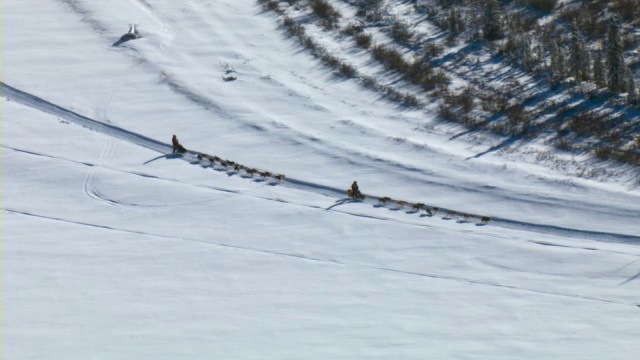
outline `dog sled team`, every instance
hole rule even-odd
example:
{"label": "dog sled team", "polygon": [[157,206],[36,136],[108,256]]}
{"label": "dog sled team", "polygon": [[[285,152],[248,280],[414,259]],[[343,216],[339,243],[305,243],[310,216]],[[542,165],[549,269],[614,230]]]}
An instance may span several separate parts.
{"label": "dog sled team", "polygon": [[[198,154],[198,160],[202,160],[206,159],[212,163],[219,163],[224,166],[232,165],[236,171],[244,170],[248,174],[252,176],[258,172],[263,178],[272,177],[279,181],[284,181],[284,175],[280,174],[272,174],[268,172],[263,172],[256,169],[250,169],[229,160],[223,160],[215,156],[209,156],[205,154]],[[357,200],[362,200],[366,197],[360,190],[357,181],[353,181],[351,188],[347,190],[347,197]],[[421,203],[417,203],[412,206],[414,211],[424,210],[427,216],[433,216],[438,212],[439,208],[429,208]],[[488,224],[491,218],[486,216],[478,216],[467,214],[460,214],[464,222],[468,222],[473,221],[476,217],[483,224]],[[173,153],[185,153],[187,151],[179,142],[175,133],[172,138]],[[387,197],[383,197],[379,199],[380,205],[385,205],[392,200]],[[446,218],[457,218],[459,214],[453,211],[449,211]],[[399,200],[394,203],[401,208],[408,203]]]}

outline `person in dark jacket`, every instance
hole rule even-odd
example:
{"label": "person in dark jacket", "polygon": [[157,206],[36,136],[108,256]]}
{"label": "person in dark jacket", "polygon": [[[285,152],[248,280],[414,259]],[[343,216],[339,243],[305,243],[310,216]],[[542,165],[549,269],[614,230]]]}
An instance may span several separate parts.
{"label": "person in dark jacket", "polygon": [[357,181],[354,181],[351,186],[352,194],[353,194],[353,198],[357,199],[362,197],[362,194],[360,193]]}

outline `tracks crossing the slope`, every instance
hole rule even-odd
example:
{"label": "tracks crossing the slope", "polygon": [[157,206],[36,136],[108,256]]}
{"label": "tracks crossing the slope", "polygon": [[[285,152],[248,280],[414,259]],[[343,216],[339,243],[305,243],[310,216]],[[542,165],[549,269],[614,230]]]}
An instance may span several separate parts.
{"label": "tracks crossing the slope", "polygon": [[[138,207],[180,207],[207,204],[225,199],[230,196],[243,196],[270,202],[286,203],[291,206],[297,206],[319,211],[331,211],[337,213],[384,222],[389,222],[411,226],[417,226],[436,231],[442,231],[460,233],[470,233],[474,231],[468,228],[471,224],[461,224],[460,229],[452,228],[446,229],[431,222],[420,220],[425,215],[421,215],[416,219],[414,211],[406,211],[408,218],[389,217],[382,214],[378,215],[367,214],[351,210],[347,210],[338,207],[354,200],[342,198],[329,207],[298,204],[271,197],[265,196],[244,194],[234,190],[209,185],[188,183],[175,179],[160,177],[141,172],[124,170],[112,167],[102,162],[98,163],[84,162],[25,150],[2,145],[3,148],[34,156],[45,157],[60,161],[91,167],[90,173],[96,167],[100,167],[104,171],[114,171],[133,176],[203,189],[228,194],[228,196],[221,199],[205,200],[175,204],[145,204],[126,202],[106,196],[102,194],[98,197],[87,195],[92,198],[110,205]],[[530,240],[516,240],[497,234],[486,233],[482,235],[499,241],[533,243],[537,245],[563,247],[588,251],[598,251],[633,256],[640,256],[640,253],[634,253],[611,250],[605,250],[594,247],[585,247]],[[340,189],[330,187],[293,179],[281,185],[322,195],[334,199],[342,194]],[[370,204],[374,207],[382,207],[373,202],[374,197],[370,197],[365,201],[357,201],[356,203]],[[575,237],[582,238],[583,233],[577,233]],[[600,237],[595,240],[602,240]],[[85,193],[89,191],[85,188]]]}

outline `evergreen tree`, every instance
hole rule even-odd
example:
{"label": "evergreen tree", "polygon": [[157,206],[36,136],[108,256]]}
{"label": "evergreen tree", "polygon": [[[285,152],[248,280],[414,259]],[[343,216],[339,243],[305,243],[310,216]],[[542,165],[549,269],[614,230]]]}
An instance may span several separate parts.
{"label": "evergreen tree", "polygon": [[626,72],[627,76],[627,91],[628,95],[627,99],[630,104],[634,104],[638,102],[639,98],[633,75],[632,71],[627,67],[625,67]]}
{"label": "evergreen tree", "polygon": [[520,35],[515,32],[510,32],[504,47],[505,52],[511,55],[514,59],[517,62],[529,70],[533,68],[535,61],[531,45],[531,40],[528,34],[526,33]]}
{"label": "evergreen tree", "polygon": [[618,92],[624,91],[624,67],[625,65],[619,24],[617,19],[613,18],[612,17],[607,35],[606,53],[607,67],[607,83],[608,87],[611,91]]}
{"label": "evergreen tree", "polygon": [[595,84],[597,88],[602,88],[608,85],[607,84],[605,73],[605,68],[603,62],[602,50],[597,50],[594,55],[593,66],[593,79]]}
{"label": "evergreen tree", "polygon": [[550,55],[551,61],[550,65],[551,69],[552,79],[553,82],[557,82],[564,78],[565,74],[565,57],[564,52],[561,46],[559,46],[558,41],[554,41],[552,45],[551,53]]}
{"label": "evergreen tree", "polygon": [[456,7],[453,7],[449,15],[448,21],[449,29],[451,32],[457,35],[461,33],[463,31],[464,25],[463,21],[459,12],[458,12]]}
{"label": "evergreen tree", "polygon": [[484,20],[484,38],[488,40],[496,40],[502,38],[503,34],[502,28],[501,21],[500,7],[497,0],[487,0],[485,13]]}
{"label": "evergreen tree", "polygon": [[569,68],[572,75],[576,81],[585,81],[589,80],[589,75],[590,61],[586,43],[584,39],[581,35],[578,29],[577,23],[574,20],[570,41]]}

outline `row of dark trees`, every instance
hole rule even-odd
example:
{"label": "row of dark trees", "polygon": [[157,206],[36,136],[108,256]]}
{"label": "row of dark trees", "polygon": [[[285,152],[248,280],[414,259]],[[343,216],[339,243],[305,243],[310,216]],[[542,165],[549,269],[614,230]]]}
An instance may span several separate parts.
{"label": "row of dark trees", "polygon": [[590,51],[576,24],[573,24],[568,46],[562,46],[557,40],[553,43],[550,55],[550,70],[555,81],[570,76],[579,81],[591,81],[599,88],[607,87],[611,91],[618,93],[628,92],[629,102],[636,102],[638,98],[634,77],[630,68],[626,65],[618,21],[614,18],[610,22],[609,31],[601,48]]}
{"label": "row of dark trees", "polygon": [[[631,103],[636,103],[640,100],[632,71],[625,62],[623,43],[620,24],[616,17],[612,17],[609,21],[607,33],[600,45],[593,49],[588,45],[580,30],[578,23],[574,20],[571,26],[571,33],[568,39],[556,38],[552,43],[547,45],[547,49],[543,48],[543,42],[533,47],[532,34],[507,28],[512,20],[507,20],[501,9],[500,4],[497,0],[487,0],[482,23],[482,34],[485,40],[493,41],[506,38],[504,49],[506,53],[511,55],[515,60],[526,68],[531,69],[540,64],[544,64],[550,71],[552,83],[558,83],[570,77],[579,82],[592,82],[597,88],[607,88],[614,93],[628,93],[627,99]],[[548,54],[549,62],[547,63],[545,54]]]}

